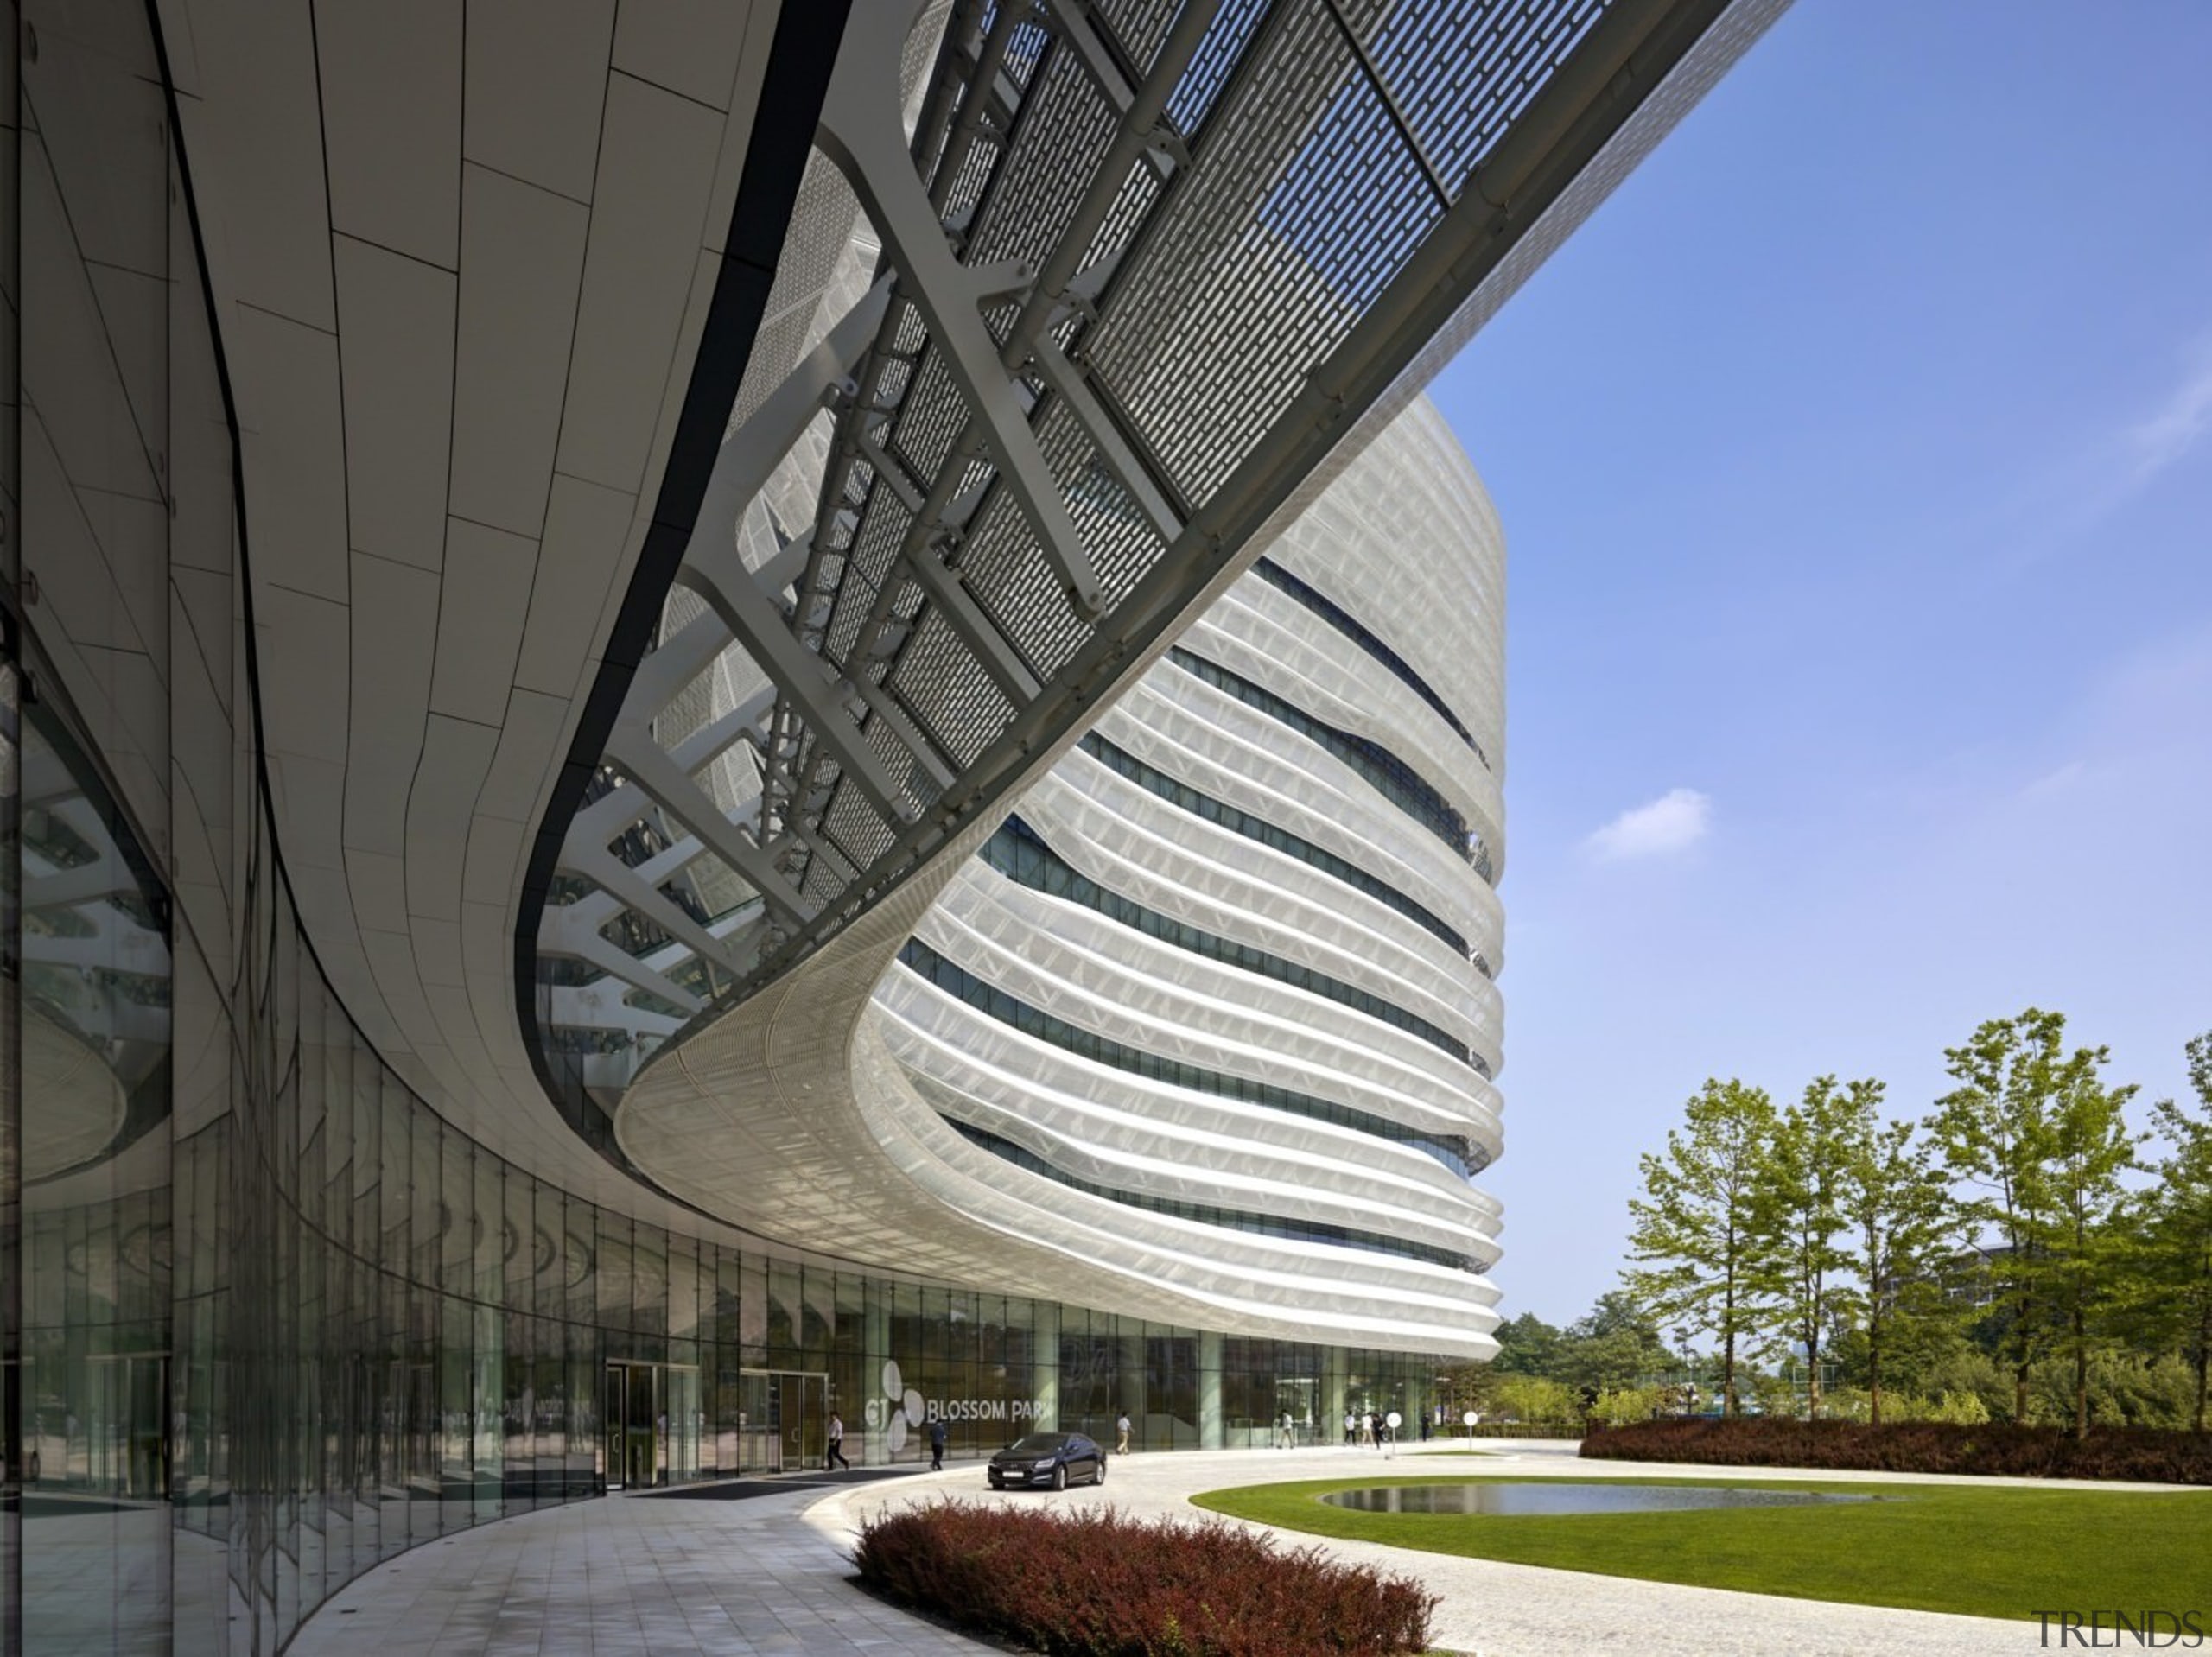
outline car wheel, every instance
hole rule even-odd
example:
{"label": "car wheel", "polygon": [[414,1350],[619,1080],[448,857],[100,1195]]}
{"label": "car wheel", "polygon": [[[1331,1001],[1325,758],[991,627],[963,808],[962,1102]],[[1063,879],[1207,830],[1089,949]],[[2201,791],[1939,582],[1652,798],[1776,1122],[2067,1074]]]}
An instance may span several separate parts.
{"label": "car wheel", "polygon": [[989,1486],[994,1490],[1002,1489],[1004,1486],[1002,1478],[997,1473],[992,1473],[987,1476]]}
{"label": "car wheel", "polygon": [[1095,1464],[1094,1484],[1102,1486],[1105,1481],[1107,1464],[1105,1458],[1102,1456]]}
{"label": "car wheel", "polygon": [[1057,1491],[1065,1491],[1068,1487],[1069,1480],[1066,1464],[1063,1463],[1054,1467],[1051,1488]]}

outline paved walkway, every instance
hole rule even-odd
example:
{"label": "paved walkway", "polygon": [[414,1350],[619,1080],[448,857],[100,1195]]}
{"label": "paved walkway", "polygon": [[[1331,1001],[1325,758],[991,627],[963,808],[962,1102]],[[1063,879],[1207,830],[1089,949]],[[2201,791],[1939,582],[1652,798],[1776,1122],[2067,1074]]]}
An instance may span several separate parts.
{"label": "paved walkway", "polygon": [[[1225,1485],[1423,1468],[1424,1454],[1409,1449],[1387,1463],[1375,1450],[1322,1449],[1139,1455],[1115,1459],[1107,1486],[1059,1493],[990,1493],[972,1462],[944,1473],[845,1486],[804,1485],[743,1501],[615,1495],[497,1522],[403,1554],[348,1586],[307,1622],[290,1649],[298,1657],[583,1657],[700,1651],[734,1657],[975,1656],[987,1648],[883,1606],[850,1584],[849,1546],[862,1518],[884,1508],[937,1496],[1038,1507],[1108,1503],[1134,1514],[1198,1518],[1187,1496]],[[2036,1624],[1794,1600],[1453,1558],[1285,1533],[1286,1540],[1419,1578],[1443,1597],[1433,1630],[1440,1646],[1485,1657],[2024,1657],[2037,1649]],[[1426,1461],[1438,1473],[1552,1477],[1681,1476],[1697,1469],[1574,1460],[1572,1445],[1503,1444],[1491,1457]],[[1821,1478],[1815,1474],[1731,1469],[1728,1478]],[[1853,1472],[1827,1477],[1911,1482],[1908,1476]]]}
{"label": "paved walkway", "polygon": [[715,1654],[716,1657],[975,1657],[986,1647],[894,1610],[853,1587],[843,1545],[831,1533],[798,1522],[801,1511],[825,1494],[820,1484],[740,1501],[612,1495],[501,1521],[402,1553],[349,1584],[307,1622],[289,1649],[292,1657],[607,1657],[611,1654]]}

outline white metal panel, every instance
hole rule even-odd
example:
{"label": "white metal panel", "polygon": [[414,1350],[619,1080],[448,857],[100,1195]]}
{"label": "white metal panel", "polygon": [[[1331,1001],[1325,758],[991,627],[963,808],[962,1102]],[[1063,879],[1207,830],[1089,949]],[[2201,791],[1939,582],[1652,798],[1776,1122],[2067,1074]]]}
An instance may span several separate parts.
{"label": "white metal panel", "polygon": [[776,9],[752,4],[749,0],[624,0],[619,11],[613,62],[620,70],[718,111],[729,109],[733,85],[747,30],[759,16],[772,26]]}
{"label": "white metal panel", "polygon": [[314,10],[332,228],[451,270],[458,259],[459,171],[462,117],[462,0],[316,0]]}
{"label": "white metal panel", "polygon": [[349,775],[345,824],[346,843],[397,857],[404,853],[405,804],[418,759],[430,682],[442,583],[436,574],[366,554],[355,554],[353,560],[351,614],[351,690],[347,754]]}
{"label": "white metal panel", "polygon": [[233,312],[225,336],[235,382],[239,385],[241,441],[250,543],[271,581],[342,605],[346,601],[347,566],[346,465],[337,340],[333,333],[243,305]]}
{"label": "white metal panel", "polygon": [[346,505],[352,547],[435,572],[442,567],[454,363],[454,276],[448,271],[343,235],[334,237],[346,464]]}
{"label": "white metal panel", "polygon": [[706,206],[722,135],[721,116],[685,98],[619,73],[610,77],[567,402],[557,453],[562,471],[620,491],[639,491],[702,244]]}
{"label": "white metal panel", "polygon": [[451,514],[536,537],[541,531],[564,400],[590,209],[561,195],[471,164],[463,168],[462,258],[453,411],[454,439],[449,505]]}
{"label": "white metal panel", "polygon": [[615,12],[614,0],[470,0],[467,9],[465,155],[469,161],[583,202],[591,200]]}
{"label": "white metal panel", "polygon": [[[455,991],[466,988],[459,921],[410,915],[408,926],[414,940],[417,968],[424,986],[435,991]],[[434,994],[431,999],[433,1010],[440,1013],[442,1030],[446,1027],[448,1005],[466,999],[448,994]],[[474,1026],[467,1029],[468,1040],[455,1049],[456,1054],[473,1051],[478,1047]]]}
{"label": "white metal panel", "polygon": [[[260,596],[257,606],[257,651],[264,674],[289,687],[284,699],[265,699],[261,719],[271,756],[303,757],[342,768],[346,760],[349,730],[350,612],[343,603],[283,587],[272,587]],[[334,831],[311,848],[330,863],[340,836]],[[327,790],[335,803],[340,789]]]}
{"label": "white metal panel", "polygon": [[1501,918],[1496,894],[1451,850],[1315,747],[1262,740],[1270,733],[1264,721],[1243,721],[1237,730],[1206,715],[1207,706],[1226,714],[1230,700],[1171,667],[1155,668],[1098,721],[1098,733],[1151,767],[1365,868],[1437,914],[1473,940],[1497,936]]}
{"label": "white metal panel", "polygon": [[[186,0],[204,94],[183,106],[182,116],[217,297],[228,308],[272,312],[327,330],[335,327],[318,71],[311,6],[240,4],[238,0]],[[238,316],[226,314],[220,321],[227,349]]]}
{"label": "white metal panel", "polygon": [[458,911],[465,829],[493,759],[499,733],[496,728],[433,713],[427,721],[419,768],[409,798],[407,843],[409,914],[435,917],[448,917]]}
{"label": "white metal panel", "polygon": [[531,820],[543,790],[548,773],[557,764],[570,706],[567,700],[515,688],[503,710],[504,721],[495,759],[474,807],[478,821],[488,818],[521,823]]}
{"label": "white metal panel", "polygon": [[433,711],[496,728],[504,721],[537,565],[537,541],[454,517],[448,522],[447,556],[430,701]]}
{"label": "white metal panel", "polygon": [[620,577],[631,567],[627,549],[638,504],[635,496],[557,473],[552,479],[537,568],[513,682],[518,686],[557,695],[571,695],[586,684],[597,663],[593,644],[600,635],[601,619],[620,593]]}

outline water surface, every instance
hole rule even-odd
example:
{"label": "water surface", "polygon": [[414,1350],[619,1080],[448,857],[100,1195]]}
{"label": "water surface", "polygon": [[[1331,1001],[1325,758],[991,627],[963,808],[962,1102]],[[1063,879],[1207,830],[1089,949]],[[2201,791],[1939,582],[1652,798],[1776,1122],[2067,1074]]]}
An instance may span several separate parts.
{"label": "water surface", "polygon": [[1743,1487],[1593,1484],[1548,1480],[1543,1482],[1378,1487],[1333,1492],[1320,1498],[1327,1503],[1363,1512],[1521,1516],[1804,1506],[1861,1501],[1872,1499],[1863,1495]]}

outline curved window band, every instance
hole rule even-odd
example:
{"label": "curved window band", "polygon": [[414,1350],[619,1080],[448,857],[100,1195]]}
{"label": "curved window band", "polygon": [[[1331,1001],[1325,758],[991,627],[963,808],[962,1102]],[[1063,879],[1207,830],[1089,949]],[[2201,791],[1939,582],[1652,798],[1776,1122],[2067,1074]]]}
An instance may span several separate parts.
{"label": "curved window band", "polygon": [[1357,772],[1394,805],[1435,835],[1490,880],[1492,866],[1486,846],[1444,796],[1402,759],[1373,740],[1331,727],[1287,699],[1179,644],[1169,649],[1166,658],[1187,672],[1266,714],[1317,744]]}
{"label": "curved window band", "polygon": [[1408,685],[1452,727],[1488,770],[1492,769],[1488,756],[1465,724],[1421,676],[1391,647],[1332,600],[1269,558],[1262,556],[1253,567],[1253,573],[1323,619]]}
{"label": "curved window band", "polygon": [[1478,1273],[1484,1267],[1476,1256],[1375,1233],[1323,1222],[1294,1221],[1267,1215],[1192,1203],[1125,1191],[1074,1176],[1009,1140],[949,1115],[943,1120],[969,1141],[1006,1160],[1067,1187],[1128,1206],[1206,1224],[1290,1240],[1353,1248],[1365,1252],[1417,1260],[1457,1270]]}
{"label": "curved window band", "polygon": [[1210,959],[1319,994],[1426,1040],[1488,1077],[1489,1065],[1469,1044],[1439,1025],[1370,992],[1278,956],[1164,916],[1096,883],[1066,862],[1018,815],[1010,816],[976,854],[995,869],[1023,886],[1083,905],[1132,930]]}
{"label": "curved window band", "polygon": [[1461,1178],[1471,1178],[1491,1160],[1484,1148],[1466,1136],[1431,1134],[1379,1115],[1308,1095],[1182,1063],[1124,1044],[1070,1024],[1034,1007],[963,968],[918,939],[910,939],[900,952],[900,962],[941,990],[1005,1025],[1080,1057],[1154,1081],[1336,1125],[1422,1152]]}
{"label": "curved window band", "polygon": [[1460,956],[1472,959],[1474,953],[1465,936],[1421,904],[1345,859],[1249,812],[1220,801],[1146,764],[1094,731],[1082,738],[1082,749],[1119,774],[1191,814],[1296,858],[1382,902],[1452,948]]}

